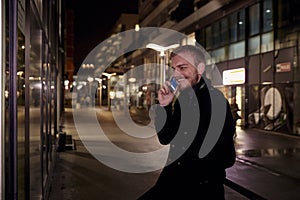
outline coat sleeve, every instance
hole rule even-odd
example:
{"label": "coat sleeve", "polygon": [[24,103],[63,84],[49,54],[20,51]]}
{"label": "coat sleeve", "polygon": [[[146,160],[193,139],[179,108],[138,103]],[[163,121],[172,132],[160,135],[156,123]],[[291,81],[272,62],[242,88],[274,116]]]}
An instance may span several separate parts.
{"label": "coat sleeve", "polygon": [[234,134],[236,130],[235,123],[231,112],[229,104],[227,100],[227,112],[224,127],[222,132],[221,137],[223,137],[224,142],[226,146],[224,148],[228,149],[226,157],[227,158],[225,162],[224,163],[226,168],[233,166],[235,162],[236,156],[236,154],[234,142]]}
{"label": "coat sleeve", "polygon": [[217,92],[215,94],[214,92],[216,98],[220,98],[220,102],[221,100],[225,100],[226,111],[223,127],[221,130],[221,133],[215,145],[210,152],[204,159],[205,163],[208,163],[208,166],[218,169],[218,168],[223,169],[229,168],[230,167],[234,165],[236,157],[236,153],[235,148],[234,141],[235,125],[231,111],[230,106],[227,100],[221,93]]}
{"label": "coat sleeve", "polygon": [[234,141],[235,125],[228,101],[227,100],[226,107],[226,117],[225,119],[223,128],[219,139],[213,151],[214,157],[218,157],[217,158],[218,163],[222,165],[223,168],[228,168],[234,165],[236,157],[236,153],[235,148]]}
{"label": "coat sleeve", "polygon": [[170,143],[175,136],[178,129],[178,123],[176,123],[176,118],[172,111],[172,103],[164,107],[160,106],[157,106],[156,110],[155,119],[155,127],[159,141],[161,144],[166,145]]}

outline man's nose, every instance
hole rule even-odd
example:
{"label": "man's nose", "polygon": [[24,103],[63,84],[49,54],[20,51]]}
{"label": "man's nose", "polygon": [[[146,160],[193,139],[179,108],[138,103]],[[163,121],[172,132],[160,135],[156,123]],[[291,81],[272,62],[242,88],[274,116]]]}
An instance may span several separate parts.
{"label": "man's nose", "polygon": [[181,77],[182,75],[180,71],[181,70],[175,69],[173,72],[173,76],[177,77]]}

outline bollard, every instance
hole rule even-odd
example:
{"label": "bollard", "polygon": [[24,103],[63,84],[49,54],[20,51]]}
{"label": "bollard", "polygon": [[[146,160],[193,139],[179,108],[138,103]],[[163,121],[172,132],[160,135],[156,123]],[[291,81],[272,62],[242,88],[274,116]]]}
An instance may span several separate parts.
{"label": "bollard", "polygon": [[66,142],[66,132],[60,132],[59,135],[58,146],[57,151],[59,152],[63,152],[67,149],[65,148]]}

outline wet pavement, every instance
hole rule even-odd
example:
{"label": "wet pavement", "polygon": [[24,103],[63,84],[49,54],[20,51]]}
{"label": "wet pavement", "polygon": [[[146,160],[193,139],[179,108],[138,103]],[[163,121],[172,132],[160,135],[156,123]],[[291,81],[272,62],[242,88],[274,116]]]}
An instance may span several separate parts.
{"label": "wet pavement", "polygon": [[237,161],[234,166],[228,170],[227,177],[231,180],[267,199],[300,199],[300,154],[299,150],[300,144],[300,139],[298,136],[294,136],[252,129],[247,130],[239,130],[236,140],[237,157]]}
{"label": "wet pavement", "polygon": [[[243,130],[238,129],[235,141],[237,156],[237,160],[234,166],[227,170],[227,178],[236,184],[266,199],[278,199],[282,200],[287,199],[300,199],[300,137],[283,134],[252,129]],[[74,200],[78,199],[135,199],[151,187],[159,176],[160,170],[156,170],[145,173],[132,173],[120,171],[106,165],[96,159],[85,147],[81,141],[73,120],[72,109],[66,108],[65,112],[62,119],[63,131],[71,135],[76,142],[76,150],[68,150],[65,152],[59,152],[52,179],[52,183],[49,196],[49,199],[70,199]],[[96,109],[96,114],[101,126],[107,135],[115,144],[129,151],[152,151],[157,149],[161,146],[155,141],[142,142],[138,140],[132,140],[125,137],[120,134],[122,131],[114,124],[113,119],[112,112],[105,109]],[[133,110],[132,117],[137,123],[153,127],[146,113],[138,110]],[[225,199],[249,199],[228,187],[225,187]],[[117,161],[120,159],[118,156],[110,157],[104,153],[108,150],[105,145],[100,145],[102,153],[106,155],[107,159]],[[155,167],[162,163],[150,160]],[[85,132],[89,132],[92,126],[87,125]],[[139,167],[145,167],[145,163],[138,163]],[[80,114],[85,114],[83,109]]]}

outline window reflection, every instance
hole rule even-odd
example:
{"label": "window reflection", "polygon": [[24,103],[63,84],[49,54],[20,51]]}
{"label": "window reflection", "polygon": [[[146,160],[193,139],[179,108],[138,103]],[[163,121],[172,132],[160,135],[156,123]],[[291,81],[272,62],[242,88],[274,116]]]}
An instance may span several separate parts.
{"label": "window reflection", "polygon": [[272,51],[274,48],[273,36],[273,32],[269,33],[267,33],[262,35],[262,41],[261,48],[261,52],[265,52]]}
{"label": "window reflection", "polygon": [[230,27],[230,32],[229,30],[230,35],[229,36],[230,42],[233,42],[244,39],[245,37],[245,10],[243,9],[235,13],[230,16],[229,15]]}
{"label": "window reflection", "polygon": [[249,35],[254,35],[259,33],[260,18],[259,5],[260,4],[255,4],[255,5],[250,7],[249,10]]}
{"label": "window reflection", "polygon": [[213,60],[213,62],[220,62],[226,60],[225,47],[221,48],[215,50],[211,52],[211,56]]}
{"label": "window reflection", "polygon": [[258,54],[260,51],[260,36],[256,36],[254,37],[253,37],[249,39],[248,48],[248,54],[251,55]]}
{"label": "window reflection", "polygon": [[273,19],[272,12],[273,14],[272,9],[272,0],[265,0],[263,6],[263,32],[269,31],[273,29],[273,22],[272,17]]}
{"label": "window reflection", "polygon": [[243,40],[242,42],[234,43],[236,44],[231,44],[229,47],[229,59],[233,59],[240,58],[245,56],[245,43]]}
{"label": "window reflection", "polygon": [[18,45],[17,66],[17,110],[18,122],[17,120],[18,126],[18,158],[17,156],[18,162],[18,174],[19,172],[18,181],[18,185],[20,189],[19,192],[18,196],[21,200],[25,195],[25,191],[22,186],[25,184],[25,175],[23,172],[25,168],[25,122],[24,124],[25,116],[25,45],[25,38],[23,33],[19,30],[18,31]]}
{"label": "window reflection", "polygon": [[41,143],[40,142],[40,124],[41,120],[40,111],[40,102],[41,80],[40,76],[41,60],[41,48],[42,40],[41,31],[35,18],[31,18],[31,27],[30,34],[31,32],[30,42],[31,46],[30,51],[30,62],[29,81],[30,86],[29,95],[29,103],[30,101],[29,109],[30,125],[29,123],[30,131],[30,183],[30,194],[32,198],[36,196],[41,196],[42,192],[42,179],[40,171],[42,164],[40,158]]}

